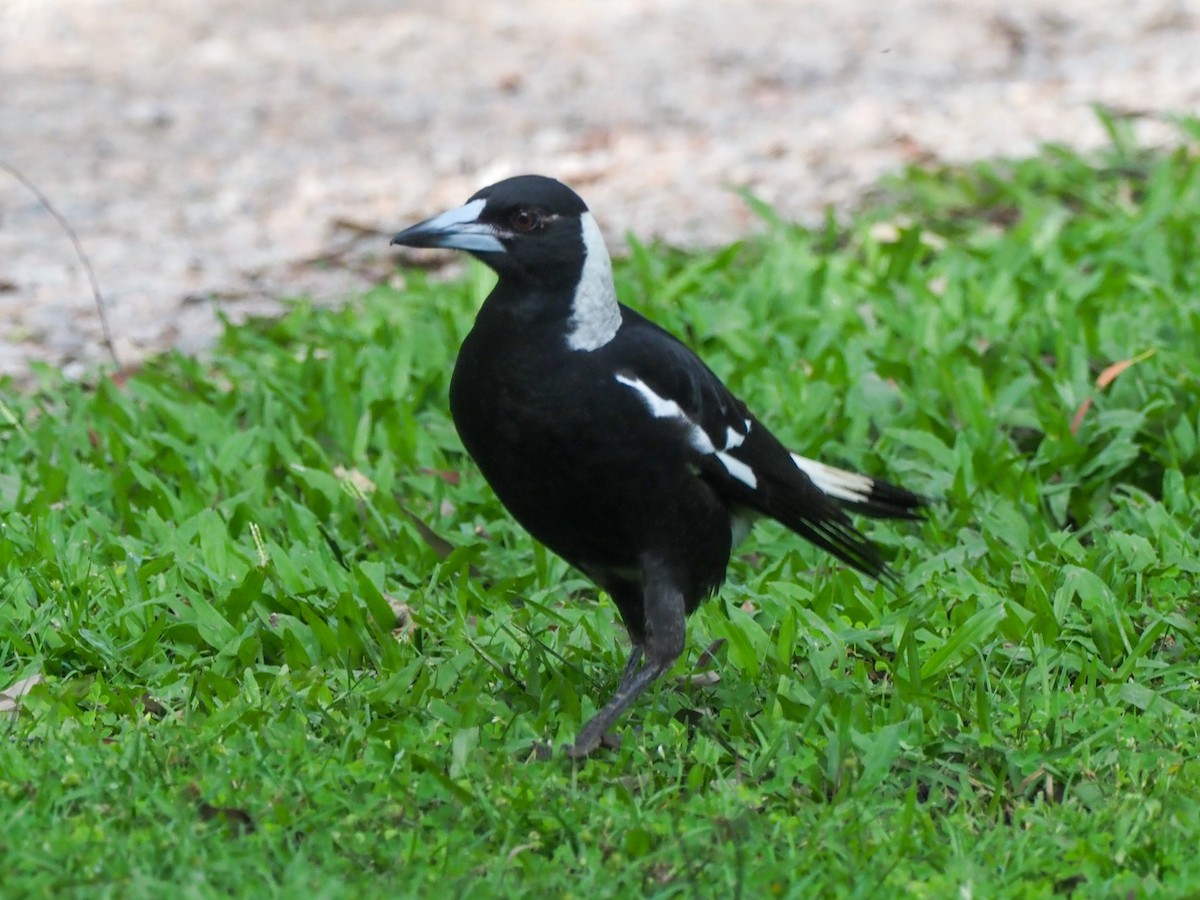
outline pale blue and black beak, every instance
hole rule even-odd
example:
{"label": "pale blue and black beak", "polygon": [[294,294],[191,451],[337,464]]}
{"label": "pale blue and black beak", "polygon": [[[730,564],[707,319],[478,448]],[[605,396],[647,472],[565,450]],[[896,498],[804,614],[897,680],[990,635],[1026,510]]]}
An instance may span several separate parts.
{"label": "pale blue and black beak", "polygon": [[505,233],[494,224],[480,220],[488,203],[484,198],[476,198],[461,207],[448,211],[412,226],[396,234],[390,241],[390,245],[402,245],[417,248],[438,248],[462,250],[472,253],[504,253],[506,249],[501,240]]}

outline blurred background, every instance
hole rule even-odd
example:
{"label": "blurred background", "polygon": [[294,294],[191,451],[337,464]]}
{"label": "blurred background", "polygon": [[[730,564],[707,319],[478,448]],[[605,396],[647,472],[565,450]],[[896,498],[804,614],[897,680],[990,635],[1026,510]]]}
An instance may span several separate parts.
{"label": "blurred background", "polygon": [[[307,295],[330,303],[392,276],[387,237],[402,226],[463,201],[477,188],[507,175],[534,171],[562,178],[581,191],[619,254],[625,233],[687,246],[728,242],[756,227],[734,188],[746,187],[790,218],[814,222],[826,207],[851,208],[882,174],[903,166],[1027,154],[1046,141],[1088,149],[1106,140],[1092,103],[1137,117],[1139,136],[1153,144],[1174,134],[1166,114],[1200,110],[1200,0],[761,0],[743,3],[647,1],[481,3],[468,0],[209,0],[0,0],[0,157],[43,191],[78,233],[95,267],[124,363],[173,345],[198,350],[216,333],[218,310],[235,318],[275,310],[280,298]],[[0,171],[0,374],[21,374],[37,359],[78,371],[106,357],[88,283],[67,238],[24,186]]]}

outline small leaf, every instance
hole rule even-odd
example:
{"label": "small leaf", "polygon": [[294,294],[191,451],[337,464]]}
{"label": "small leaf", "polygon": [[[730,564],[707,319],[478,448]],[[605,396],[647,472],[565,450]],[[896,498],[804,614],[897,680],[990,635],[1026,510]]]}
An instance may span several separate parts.
{"label": "small leaf", "polygon": [[[1103,390],[1113,382],[1120,374],[1133,365],[1151,357],[1157,353],[1157,348],[1152,348],[1134,357],[1114,363],[1105,368],[1096,379],[1095,385],[1099,390]],[[1086,398],[1079,406],[1071,422],[1070,429],[1072,434],[1076,433],[1081,425],[1084,417],[1092,404],[1092,398]]]}
{"label": "small leaf", "polygon": [[1006,615],[1004,602],[1000,602],[980,609],[950,635],[944,643],[925,662],[921,669],[921,679],[925,680],[955,667],[968,652],[977,647],[986,638],[992,635]]}
{"label": "small leaf", "polygon": [[20,699],[30,692],[35,686],[43,682],[44,676],[39,672],[15,682],[0,692],[0,715],[8,714],[14,717],[19,713]]}

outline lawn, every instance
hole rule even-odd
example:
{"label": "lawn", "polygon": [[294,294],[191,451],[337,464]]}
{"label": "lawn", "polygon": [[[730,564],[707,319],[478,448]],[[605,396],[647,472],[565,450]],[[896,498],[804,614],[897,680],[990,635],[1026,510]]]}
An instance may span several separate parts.
{"label": "lawn", "polygon": [[[536,545],[509,519],[459,446],[445,400],[453,356],[492,280],[481,266],[450,283],[416,272],[332,311],[300,304],[281,319],[231,328],[203,360],[167,354],[128,376],[73,383],[44,368],[31,386],[0,386],[0,895],[19,896],[858,897],[1197,896],[1200,880],[1200,122],[1183,121],[1177,151],[1147,153],[1114,121],[1110,150],[1090,158],[1052,147],[1029,160],[906,173],[882,185],[868,213],[805,230],[763,213],[765,234],[717,251],[688,254],[636,244],[615,270],[621,297],[687,340],[795,451],[892,479],[937,500],[926,522],[868,524],[902,581],[895,593],[836,565],[778,526],[761,525],[739,550],[724,590],[690,620],[688,653],[622,723],[623,746],[583,763],[533,753],[535,741],[564,745],[616,685],[626,647],[613,607],[579,574]],[[596,213],[619,228],[620,209]]]}

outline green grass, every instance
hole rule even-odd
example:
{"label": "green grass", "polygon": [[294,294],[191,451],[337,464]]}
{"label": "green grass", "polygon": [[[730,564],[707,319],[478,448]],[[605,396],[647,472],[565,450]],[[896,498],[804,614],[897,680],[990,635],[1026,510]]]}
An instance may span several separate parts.
{"label": "green grass", "polygon": [[[794,450],[890,478],[941,500],[925,524],[871,526],[905,583],[896,595],[837,567],[779,527],[763,525],[740,551],[725,589],[690,621],[689,651],[673,675],[691,674],[701,649],[721,637],[718,684],[698,688],[669,678],[623,721],[623,748],[580,765],[531,757],[535,740],[564,744],[613,688],[625,651],[613,610],[580,575],[532,543],[506,515],[462,451],[446,413],[452,358],[491,279],[477,267],[460,283],[411,282],[327,312],[300,306],[280,320],[229,329],[209,358],[161,357],[127,380],[82,386],[40,369],[36,388],[4,390],[0,425],[0,689],[31,674],[45,679],[0,717],[0,892],[7,896],[553,896],[888,897],[1195,896],[1200,890],[1200,171],[1200,125],[1189,122],[1173,154],[1142,153],[1117,123],[1112,150],[1095,160],[1054,148],[1029,161],[907,173],[883,187],[874,213],[813,231],[773,222],[765,238],[695,256],[639,246],[616,270],[621,296],[691,342]],[[1148,353],[1101,391],[1094,384],[1107,365]]]}

